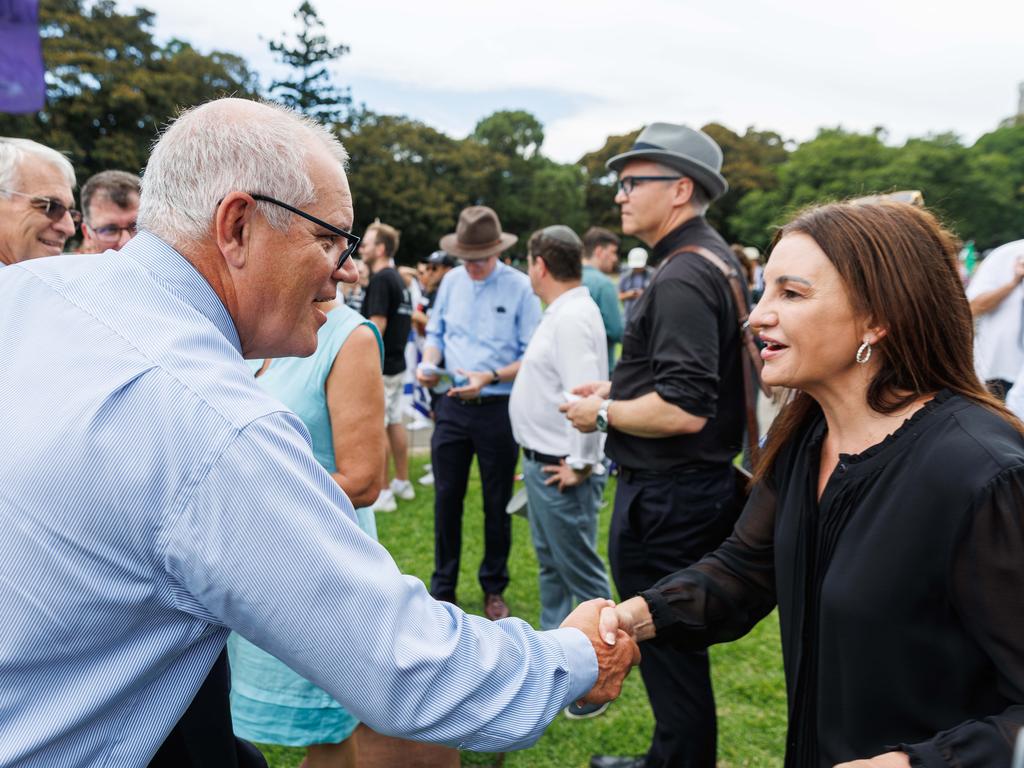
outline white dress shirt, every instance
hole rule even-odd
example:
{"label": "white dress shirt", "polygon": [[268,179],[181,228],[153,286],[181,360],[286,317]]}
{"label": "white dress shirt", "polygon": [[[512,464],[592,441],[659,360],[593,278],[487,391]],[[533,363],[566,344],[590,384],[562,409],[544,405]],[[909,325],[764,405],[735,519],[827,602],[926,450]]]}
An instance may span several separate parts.
{"label": "white dress shirt", "polygon": [[575,429],[557,408],[566,401],[566,393],[582,383],[608,379],[608,356],[605,329],[599,310],[586,287],[579,286],[564,293],[548,306],[526,349],[512,389],[509,407],[511,424],[516,441],[525,448],[554,456],[567,456],[567,463],[594,465],[602,460],[605,434],[597,432],[585,434]]}
{"label": "white dress shirt", "polygon": [[[975,364],[978,375],[982,380],[1001,379],[1013,383],[1024,363],[1024,284],[1018,284],[998,306],[976,319],[975,352]],[[1024,258],[1024,240],[1018,240],[1004,245],[992,251],[981,263],[966,289],[967,299],[972,300],[982,294],[1004,286],[1013,278],[1015,265],[1018,259]]]}

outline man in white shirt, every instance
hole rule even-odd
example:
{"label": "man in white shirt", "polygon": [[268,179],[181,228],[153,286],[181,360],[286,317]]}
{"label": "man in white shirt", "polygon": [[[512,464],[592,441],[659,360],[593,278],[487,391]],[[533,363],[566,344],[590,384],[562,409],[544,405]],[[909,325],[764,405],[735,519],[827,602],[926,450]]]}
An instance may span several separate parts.
{"label": "man in white shirt", "polygon": [[[570,228],[557,224],[536,232],[529,241],[528,272],[534,293],[548,306],[539,325],[530,339],[511,393],[509,409],[514,438],[523,448],[523,473],[527,491],[530,526],[540,568],[541,627],[556,628],[573,609],[574,603],[596,597],[611,597],[606,568],[596,551],[597,517],[603,486],[603,432],[580,433],[561,417],[558,407],[574,387],[607,376],[608,366],[606,336],[599,309],[582,283],[582,241]],[[607,705],[572,705],[565,712],[571,718],[589,717],[603,712]]]}
{"label": "man in white shirt", "polygon": [[1024,240],[1018,240],[1004,245],[994,250],[983,260],[966,290],[972,313],[976,317],[975,362],[978,375],[995,395],[1005,400],[1007,390],[1013,385],[1024,362],[1024,324],[1021,319],[1024,314]]}

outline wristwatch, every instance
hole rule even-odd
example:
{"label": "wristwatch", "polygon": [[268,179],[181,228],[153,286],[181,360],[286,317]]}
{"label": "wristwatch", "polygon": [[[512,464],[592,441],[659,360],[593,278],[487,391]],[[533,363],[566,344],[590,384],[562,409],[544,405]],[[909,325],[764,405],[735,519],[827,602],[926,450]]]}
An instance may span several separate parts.
{"label": "wristwatch", "polygon": [[490,384],[495,385],[501,383],[501,379],[499,374],[496,369],[491,369],[492,377]]}
{"label": "wristwatch", "polygon": [[613,399],[606,399],[602,404],[596,415],[596,430],[603,432],[607,432],[609,426],[608,411]]}

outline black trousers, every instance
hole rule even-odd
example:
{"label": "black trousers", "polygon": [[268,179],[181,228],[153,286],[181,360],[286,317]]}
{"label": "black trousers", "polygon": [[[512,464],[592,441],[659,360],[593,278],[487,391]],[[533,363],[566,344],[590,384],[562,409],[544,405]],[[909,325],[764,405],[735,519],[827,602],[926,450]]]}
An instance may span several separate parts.
{"label": "black trousers", "polygon": [[[717,547],[728,534],[737,517],[739,504],[731,466],[703,467],[669,475],[620,468],[609,542],[609,556],[613,576],[621,598],[626,599],[651,586],[658,580],[689,565]],[[656,723],[646,765],[650,768],[714,768],[717,740],[715,706],[707,653],[682,651],[659,641],[643,643],[640,668]]]}
{"label": "black trousers", "polygon": [[235,737],[233,733],[229,700],[230,678],[227,650],[224,649],[188,708],[164,742],[150,763],[148,768],[267,768],[267,763],[258,749],[248,742]]}
{"label": "black trousers", "polygon": [[436,406],[436,421],[431,443],[435,496],[435,570],[431,579],[430,592],[434,597],[454,601],[459,571],[462,535],[463,506],[472,459],[477,456],[481,478],[484,519],[484,557],[479,569],[479,581],[484,593],[502,594],[509,581],[507,564],[511,543],[511,523],[505,508],[512,494],[518,447],[513,437],[508,412],[508,398],[489,398],[479,404],[464,404],[451,397],[442,397]]}

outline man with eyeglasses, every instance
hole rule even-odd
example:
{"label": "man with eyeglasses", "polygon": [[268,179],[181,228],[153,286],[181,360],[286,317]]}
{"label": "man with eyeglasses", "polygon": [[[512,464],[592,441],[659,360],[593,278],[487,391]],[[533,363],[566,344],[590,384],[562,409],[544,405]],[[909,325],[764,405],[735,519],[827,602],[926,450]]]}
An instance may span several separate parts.
{"label": "man with eyeglasses", "polygon": [[120,250],[135,234],[141,186],[141,181],[137,175],[118,170],[108,170],[93,175],[83,185],[81,193],[81,205],[83,213],[83,239],[80,251],[84,253],[99,253],[109,250]]}
{"label": "man with eyeglasses", "polygon": [[[145,765],[180,717],[219,656],[231,629],[278,658],[379,732],[487,751],[530,746],[564,706],[580,698],[597,703],[615,696],[638,651],[629,636],[620,631],[608,641],[599,633],[600,600],[583,603],[557,631],[537,632],[516,618],[494,623],[431,599],[421,580],[402,575],[386,550],[359,529],[350,499],[313,457],[308,432],[296,416],[258,387],[244,359],[311,355],[326,317],[320,306],[336,297],[339,282],[355,280],[352,197],[344,167],[348,154],[328,129],[279,106],[224,98],[185,112],[163,133],[148,162],[138,216],[139,233],[119,251],[101,258],[65,256],[0,269],[0,390],[12,405],[4,410],[0,462],[0,765],[88,767]],[[236,766],[237,755],[204,764]]]}
{"label": "man with eyeglasses", "polygon": [[28,139],[0,137],[0,266],[62,253],[67,240],[74,235],[81,216],[74,206],[73,190],[76,184],[74,168],[65,156],[50,148]]}
{"label": "man with eyeglasses", "polygon": [[[639,299],[626,328],[621,357],[610,382],[598,382],[577,393],[590,395],[564,408],[578,429],[607,431],[606,454],[620,466],[609,540],[609,560],[621,599],[630,598],[715,548],[729,532],[739,510],[731,462],[742,446],[744,407],[739,329],[730,287],[722,272],[693,248],[703,248],[738,269],[729,246],[703,217],[709,203],[727,191],[720,148],[707,134],[681,125],[655,123],[645,128],[629,151],[609,159],[608,166],[619,174],[615,202],[620,206],[623,232],[649,245],[657,271]],[[644,647],[641,669],[657,725],[647,756],[594,756],[593,768],[714,767],[716,746],[715,710],[707,654],[651,644]]]}

